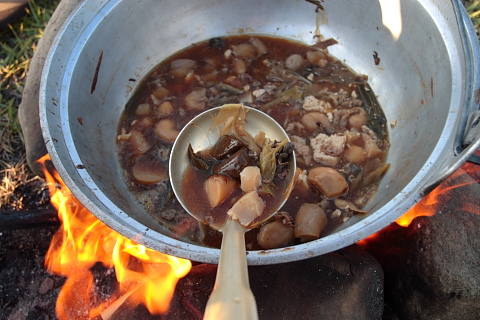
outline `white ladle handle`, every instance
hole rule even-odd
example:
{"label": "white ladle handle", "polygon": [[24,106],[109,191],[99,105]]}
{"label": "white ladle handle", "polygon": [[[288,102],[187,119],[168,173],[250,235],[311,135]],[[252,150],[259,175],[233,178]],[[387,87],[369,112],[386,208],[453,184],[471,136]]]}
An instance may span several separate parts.
{"label": "white ladle handle", "polygon": [[246,258],[246,252],[244,236],[246,230],[238,223],[228,218],[222,231],[223,235],[219,262],[214,289],[208,300],[204,316],[204,320],[254,320],[258,319],[258,313],[255,299],[249,285],[248,272]]}

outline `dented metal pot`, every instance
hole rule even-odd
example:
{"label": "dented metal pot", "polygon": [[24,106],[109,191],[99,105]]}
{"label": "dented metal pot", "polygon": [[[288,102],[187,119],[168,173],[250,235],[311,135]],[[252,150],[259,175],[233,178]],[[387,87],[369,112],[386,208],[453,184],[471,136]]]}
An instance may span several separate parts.
{"label": "dented metal pot", "polygon": [[249,264],[271,264],[303,259],[340,249],[370,235],[394,221],[457,168],[480,146],[478,127],[475,123],[479,116],[478,91],[480,87],[479,47],[473,27],[460,1],[454,0],[366,0],[362,1],[330,0],[319,2],[300,0],[271,1],[267,0],[206,0],[194,2],[183,0],[144,0],[138,1],[116,0],[85,0],[73,13],[62,27],[48,56],[43,75],[40,98],[41,125],[50,155],[59,173],[74,195],[97,217],[118,232],[155,250],[201,262],[214,263],[218,261],[219,250],[195,245],[176,239],[159,225],[132,197],[123,179],[115,144],[119,120],[125,105],[143,78],[163,59],[193,43],[214,37],[241,33],[262,34],[288,38],[313,45],[317,36],[336,39],[339,43],[329,48],[330,53],[359,73],[366,75],[389,121],[397,124],[389,130],[391,147],[387,161],[391,164],[366,215],[358,215],[319,240],[282,249],[248,252]]}

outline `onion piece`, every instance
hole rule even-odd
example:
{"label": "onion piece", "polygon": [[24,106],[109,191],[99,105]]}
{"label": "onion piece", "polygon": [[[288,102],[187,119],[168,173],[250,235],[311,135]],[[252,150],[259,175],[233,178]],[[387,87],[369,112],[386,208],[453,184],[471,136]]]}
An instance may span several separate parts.
{"label": "onion piece", "polygon": [[256,191],[252,191],[242,196],[228,211],[227,214],[234,220],[238,221],[242,226],[246,227],[254,220],[261,215],[266,206],[264,200],[260,197]]}
{"label": "onion piece", "polygon": [[175,124],[173,120],[171,119],[162,119],[156,124],[155,129],[155,133],[156,133],[158,137],[167,142],[172,142],[175,140],[179,133],[179,131],[175,129]]}
{"label": "onion piece", "polygon": [[232,47],[233,54],[238,58],[243,59],[250,59],[254,57],[255,55],[255,47],[251,44],[247,43],[243,43]]}
{"label": "onion piece", "polygon": [[234,180],[230,179],[223,175],[211,175],[205,182],[205,189],[209,202],[212,207],[216,207],[226,199],[235,188],[236,188],[237,184]]}
{"label": "onion piece", "polygon": [[294,229],[291,224],[286,224],[281,220],[277,220],[264,224],[260,229],[257,238],[258,243],[262,248],[267,249],[272,249],[282,247],[294,240]]}
{"label": "onion piece", "polygon": [[142,154],[149,150],[151,147],[151,145],[144,136],[139,130],[132,130],[130,133],[129,141],[134,150],[134,152],[138,154]]}
{"label": "onion piece", "polygon": [[258,55],[261,55],[267,52],[268,50],[265,44],[259,39],[255,37],[253,37],[249,39],[250,44],[252,44],[255,48],[257,52]]}
{"label": "onion piece", "polygon": [[175,77],[179,78],[183,78],[195,68],[197,64],[196,61],[189,59],[179,59],[172,61],[170,64],[170,73]]}
{"label": "onion piece", "polygon": [[343,176],[339,172],[332,168],[326,167],[317,167],[312,169],[311,169],[308,175],[308,181],[314,185],[318,190],[328,198],[331,199],[341,196],[347,193],[349,185]]}
{"label": "onion piece", "polygon": [[206,103],[206,91],[205,87],[200,89],[194,90],[189,93],[185,98],[185,105],[187,109],[192,110],[201,110],[205,109]]}
{"label": "onion piece", "polygon": [[132,174],[135,180],[140,183],[145,184],[151,184],[160,182],[168,178],[168,174],[166,170],[158,163],[154,161],[143,158],[138,158],[135,162],[132,168]]}
{"label": "onion piece", "polygon": [[356,205],[349,201],[344,199],[334,199],[334,203],[337,208],[343,210],[350,210],[355,212],[365,214],[369,212],[359,209]]}
{"label": "onion piece", "polygon": [[262,183],[261,178],[260,168],[256,166],[248,166],[244,168],[240,174],[241,188],[245,193],[247,193],[251,191],[256,191],[260,187]]}
{"label": "onion piece", "polygon": [[300,208],[296,216],[295,221],[294,231],[295,237],[300,239],[303,242],[314,240],[319,238],[321,233],[325,227],[327,223],[327,218],[325,213],[321,207],[317,204],[305,203]]}

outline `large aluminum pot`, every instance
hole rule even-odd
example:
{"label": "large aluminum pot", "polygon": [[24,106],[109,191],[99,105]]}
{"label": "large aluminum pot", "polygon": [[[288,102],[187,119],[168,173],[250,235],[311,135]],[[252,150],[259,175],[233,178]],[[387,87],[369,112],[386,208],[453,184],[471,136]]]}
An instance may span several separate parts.
{"label": "large aluminum pot", "polygon": [[[41,89],[41,124],[48,149],[57,170],[74,195],[97,217],[118,232],[155,250],[201,262],[214,263],[218,262],[219,250],[191,244],[175,239],[158,225],[131,196],[123,179],[116,151],[117,125],[125,105],[143,78],[163,59],[192,43],[218,36],[241,33],[264,34],[290,38],[312,45],[318,35],[338,40],[338,44],[329,48],[330,52],[357,72],[366,75],[386,114],[388,122],[396,121],[396,126],[389,132],[392,146],[387,161],[392,164],[379,188],[378,194],[369,206],[370,214],[357,216],[319,240],[282,249],[248,252],[248,262],[253,265],[278,263],[303,259],[333,251],[351,244],[385,227],[404,213],[436,185],[462,164],[480,145],[479,135],[467,117],[478,112],[479,68],[479,46],[471,23],[459,0],[327,0],[318,2],[301,0],[204,0],[200,1],[178,0],[86,0],[72,14],[61,29],[46,61]],[[378,54],[381,63],[375,65],[374,52]],[[314,3],[321,4],[325,9],[319,11]]]}

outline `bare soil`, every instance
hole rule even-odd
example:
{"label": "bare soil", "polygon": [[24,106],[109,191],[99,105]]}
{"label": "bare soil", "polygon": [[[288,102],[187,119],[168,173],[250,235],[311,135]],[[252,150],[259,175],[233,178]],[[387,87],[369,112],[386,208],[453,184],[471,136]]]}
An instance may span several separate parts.
{"label": "bare soil", "polygon": [[63,278],[48,274],[43,265],[46,253],[53,235],[58,227],[49,227],[45,228],[39,228],[5,231],[0,233],[0,320],[13,319],[36,319],[40,320],[55,319],[55,303],[59,290],[64,282]]}

